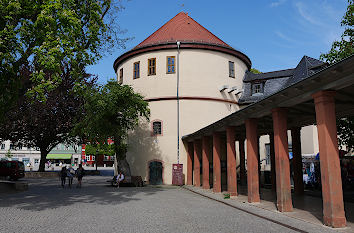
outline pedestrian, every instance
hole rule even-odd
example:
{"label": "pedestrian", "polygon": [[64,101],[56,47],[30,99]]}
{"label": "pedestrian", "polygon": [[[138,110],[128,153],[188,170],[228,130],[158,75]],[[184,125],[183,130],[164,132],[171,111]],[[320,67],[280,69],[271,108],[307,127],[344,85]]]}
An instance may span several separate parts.
{"label": "pedestrian", "polygon": [[71,188],[73,180],[74,174],[75,176],[75,171],[72,167],[71,165],[67,170],[67,175],[69,184],[69,188]]}
{"label": "pedestrian", "polygon": [[84,175],[84,171],[85,171],[82,166],[82,164],[79,164],[79,168],[76,170],[76,174],[78,181],[77,188],[81,188],[82,183],[82,179]]}
{"label": "pedestrian", "polygon": [[118,189],[120,184],[124,179],[125,178],[123,173],[121,172],[123,171],[120,171],[117,177],[117,187]]}
{"label": "pedestrian", "polygon": [[61,186],[64,188],[66,180],[67,172],[67,171],[66,167],[62,167],[62,169],[60,173],[61,181]]}

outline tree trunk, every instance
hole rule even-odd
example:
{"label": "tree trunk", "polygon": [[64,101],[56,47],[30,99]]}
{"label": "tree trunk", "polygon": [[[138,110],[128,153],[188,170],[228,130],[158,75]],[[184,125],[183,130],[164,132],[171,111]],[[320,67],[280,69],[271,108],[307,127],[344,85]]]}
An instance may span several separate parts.
{"label": "tree trunk", "polygon": [[38,171],[40,172],[44,172],[45,170],[46,157],[48,153],[46,150],[44,150],[40,149],[41,155],[40,163],[39,165],[39,169]]}
{"label": "tree trunk", "polygon": [[96,172],[97,170],[97,163],[98,155],[95,156],[95,160]]}
{"label": "tree trunk", "polygon": [[131,177],[131,173],[129,164],[126,159],[126,158],[122,160],[118,160],[118,164],[119,170],[121,170],[123,174],[127,177]]}

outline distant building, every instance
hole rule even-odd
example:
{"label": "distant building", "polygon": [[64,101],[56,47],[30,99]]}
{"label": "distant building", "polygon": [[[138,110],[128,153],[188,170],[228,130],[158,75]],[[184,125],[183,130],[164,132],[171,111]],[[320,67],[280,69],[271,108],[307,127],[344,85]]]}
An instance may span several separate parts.
{"label": "distant building", "polygon": [[[9,141],[5,141],[1,143],[0,152],[0,159],[5,159],[22,161],[25,165],[30,164],[34,170],[38,169],[40,161],[40,151],[36,149],[32,148],[22,147],[15,147],[14,144]],[[68,164],[77,164],[81,163],[81,146],[76,146],[61,144],[59,144],[48,154],[46,159],[52,161],[53,166],[58,166],[60,162]],[[7,156],[9,153],[10,157]]]}
{"label": "distant building", "polygon": [[[83,164],[89,166],[95,166],[96,164],[96,157],[95,155],[87,154],[86,151],[86,145],[84,144],[82,144],[82,148],[81,159]],[[114,156],[104,155],[97,155],[97,166],[100,167],[112,167],[114,163]],[[112,144],[114,143],[113,140],[109,139],[108,140],[108,144]]]}

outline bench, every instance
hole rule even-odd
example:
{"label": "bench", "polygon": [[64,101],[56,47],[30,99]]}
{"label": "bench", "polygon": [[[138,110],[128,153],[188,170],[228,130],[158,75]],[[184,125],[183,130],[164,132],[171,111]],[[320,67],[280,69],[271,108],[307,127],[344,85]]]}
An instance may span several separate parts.
{"label": "bench", "polygon": [[[126,177],[125,177],[123,181],[120,183],[120,187],[142,187],[143,185],[142,177],[140,176],[134,176],[128,177],[130,176]],[[108,182],[112,185],[110,186],[115,186],[113,178],[109,180],[106,181]]]}

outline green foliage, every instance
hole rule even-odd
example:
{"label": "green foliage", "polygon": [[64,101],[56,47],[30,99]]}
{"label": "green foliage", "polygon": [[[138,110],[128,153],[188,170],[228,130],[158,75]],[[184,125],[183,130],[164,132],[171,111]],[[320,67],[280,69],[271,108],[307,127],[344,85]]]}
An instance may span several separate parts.
{"label": "green foliage", "polygon": [[250,72],[251,72],[255,74],[257,74],[261,73],[258,69],[252,68],[251,67]]}
{"label": "green foliage", "polygon": [[[84,142],[88,142],[93,147],[92,151],[96,153],[96,150],[107,145],[107,139],[110,138],[114,141],[113,149],[120,158],[124,158],[126,150],[126,146],[124,142],[126,138],[128,131],[133,129],[138,124],[140,119],[149,119],[150,111],[147,103],[140,94],[134,93],[133,89],[130,86],[118,84],[115,80],[110,80],[106,85],[94,88],[86,93],[85,116],[75,128],[75,133],[81,137]],[[113,148],[107,148],[109,150],[103,149],[103,151],[109,151]]]}
{"label": "green foliage", "polygon": [[13,156],[10,150],[8,150],[5,155],[5,157],[10,158],[14,157]]}
{"label": "green foliage", "polygon": [[[320,59],[331,64],[338,62],[343,59],[350,56],[354,54],[354,48],[353,44],[354,38],[354,0],[348,0],[348,5],[347,10],[341,21],[341,26],[346,27],[341,37],[341,40],[333,42],[331,49],[327,54],[321,54]],[[337,119],[338,139],[340,146],[346,146],[347,150],[354,149],[354,116],[341,119]]]}
{"label": "green foliage", "polygon": [[118,155],[122,155],[126,153],[127,148],[126,144],[117,145],[113,144],[104,143],[98,144],[100,143],[88,143],[87,145],[86,143],[85,151],[87,155],[103,155],[114,156],[116,152]]}
{"label": "green foliage", "polygon": [[354,149],[354,117],[349,117],[347,118],[337,119],[338,140],[340,146],[346,146],[347,151],[352,150]]}
{"label": "green foliage", "polygon": [[44,0],[40,1],[28,0],[1,0],[0,5],[0,58],[1,62],[0,71],[0,89],[2,90],[0,98],[0,118],[8,109],[9,103],[16,101],[16,96],[19,95],[18,90],[21,86],[21,73],[25,65],[31,67],[31,81],[33,85],[26,90],[27,94],[37,99],[44,100],[47,92],[56,88],[61,81],[63,63],[71,65],[71,77],[76,78],[86,66],[94,64],[102,55],[102,51],[109,51],[114,47],[124,46],[125,39],[121,39],[117,36],[121,33],[116,18],[118,10],[122,8],[119,4],[119,0],[115,1],[109,0],[84,0],[80,1],[74,0]]}
{"label": "green foliage", "polygon": [[340,41],[334,41],[332,45],[331,49],[328,53],[322,54],[320,55],[320,59],[332,64],[352,55],[354,52],[354,47],[353,43],[354,39],[354,0],[348,0],[348,5],[347,10],[341,21],[341,26],[345,28]]}

